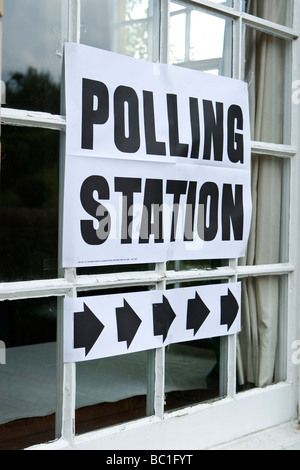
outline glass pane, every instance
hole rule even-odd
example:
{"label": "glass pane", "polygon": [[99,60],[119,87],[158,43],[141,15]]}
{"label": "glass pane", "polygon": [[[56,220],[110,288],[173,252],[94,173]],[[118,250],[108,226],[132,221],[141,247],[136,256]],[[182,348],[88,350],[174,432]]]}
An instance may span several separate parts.
{"label": "glass pane", "polygon": [[261,18],[278,23],[282,25],[291,26],[292,24],[292,16],[293,0],[243,0],[243,7],[244,11]]}
{"label": "glass pane", "polygon": [[213,399],[220,398],[220,338],[194,341],[186,343],[174,344],[166,348],[166,359],[165,390],[166,394],[165,401],[165,411],[169,411],[194,404],[204,402]]}
{"label": "glass pane", "polygon": [[5,3],[5,13],[3,17],[3,61],[2,78],[5,82],[7,91],[6,104],[9,108],[13,108],[45,111],[58,114],[60,109],[59,94],[62,60],[62,46],[63,42],[62,35],[61,12],[62,0],[11,0]]}
{"label": "glass pane", "polygon": [[199,70],[230,77],[232,74],[232,20],[209,14],[198,8],[188,6],[182,2],[171,2],[170,33],[170,40],[169,59],[170,63],[179,65]]}
{"label": "glass pane", "polygon": [[6,346],[6,355],[4,363],[0,361],[0,449],[4,450],[15,449],[20,449],[55,438],[56,384],[56,298],[44,300],[37,299],[31,300],[23,300],[10,302],[6,301],[0,303],[0,338]]}
{"label": "glass pane", "polygon": [[79,434],[116,424],[142,418],[146,416],[147,372],[147,352],[127,354],[126,355],[79,363],[77,363],[76,410],[76,434]]}
{"label": "glass pane", "polygon": [[131,264],[129,265],[122,265],[106,266],[100,267],[102,266],[94,267],[80,268],[76,268],[76,273],[79,275],[89,275],[98,274],[117,273],[126,272],[149,271],[155,271],[155,264]]}
{"label": "glass pane", "polygon": [[108,2],[107,0],[82,0],[82,19],[81,42],[85,44],[120,53],[140,59],[155,61],[158,56],[159,2],[151,0],[113,0]]}
{"label": "glass pane", "polygon": [[26,280],[38,278],[55,278],[57,274],[58,230],[58,167],[59,133],[49,130],[6,126],[2,126],[1,180],[0,189],[0,218],[1,222],[0,239],[0,282],[9,281]]}
{"label": "glass pane", "polygon": [[[224,396],[224,378],[222,375],[222,366],[226,353],[226,347],[224,342],[222,343],[223,338],[210,338],[173,344],[166,347],[165,362],[165,411],[171,411],[176,409],[211,400],[220,398]],[[200,286],[199,282],[194,282],[169,285],[168,288]],[[207,284],[219,283],[219,281],[211,281]]]}
{"label": "glass pane", "polygon": [[[76,363],[76,408],[75,431],[77,435],[94,430],[144,417],[146,416],[148,371],[150,366],[148,350],[124,355]],[[122,293],[146,291],[146,288],[134,288],[112,289],[79,293],[79,297],[85,296],[108,295]]]}
{"label": "glass pane", "polygon": [[113,12],[112,1],[107,2],[106,0],[81,0],[81,43],[106,50],[112,50],[112,38]]}
{"label": "glass pane", "polygon": [[287,293],[287,277],[270,277],[249,278],[242,281],[242,330],[238,337],[237,360],[237,372],[238,390],[242,391],[254,387],[263,387],[286,379],[287,349],[287,305],[286,301]]}
{"label": "glass pane", "polygon": [[291,42],[255,30],[250,28],[246,28],[245,41],[245,80],[249,86],[252,139],[257,141],[270,142],[280,144],[289,144],[291,140],[290,129],[290,119],[291,61]]}
{"label": "glass pane", "polygon": [[289,188],[290,166],[289,161],[284,159],[268,156],[262,156],[252,155],[252,199],[253,205],[252,218],[252,222],[246,257],[240,260],[240,264],[253,265],[260,265],[287,262],[289,257],[288,249],[289,219]]}

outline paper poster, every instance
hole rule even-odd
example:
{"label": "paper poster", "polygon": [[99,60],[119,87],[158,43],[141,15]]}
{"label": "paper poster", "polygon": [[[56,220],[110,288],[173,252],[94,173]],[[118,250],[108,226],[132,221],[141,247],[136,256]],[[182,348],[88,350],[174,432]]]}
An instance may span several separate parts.
{"label": "paper poster", "polygon": [[121,355],[163,347],[171,344],[208,338],[226,336],[238,333],[241,328],[241,283],[228,283],[159,291],[154,291],[64,299],[64,362],[77,362]]}
{"label": "paper poster", "polygon": [[245,254],[251,224],[250,143],[250,129],[247,85],[243,82],[179,67],[145,62],[121,55],[78,44],[65,44],[66,130],[66,146],[63,229],[63,267],[77,267],[158,262],[177,260],[239,258]]}

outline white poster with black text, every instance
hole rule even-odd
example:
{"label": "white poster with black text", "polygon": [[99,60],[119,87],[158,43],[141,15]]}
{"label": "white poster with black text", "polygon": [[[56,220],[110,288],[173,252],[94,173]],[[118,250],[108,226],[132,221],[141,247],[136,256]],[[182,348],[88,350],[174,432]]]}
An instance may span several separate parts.
{"label": "white poster with black text", "polygon": [[156,262],[177,260],[239,258],[245,254],[250,228],[252,208],[250,174],[251,158],[249,110],[247,85],[243,82],[179,67],[141,61],[125,56],[82,45],[66,43],[65,48],[66,143],[63,227],[62,267],[77,267]]}

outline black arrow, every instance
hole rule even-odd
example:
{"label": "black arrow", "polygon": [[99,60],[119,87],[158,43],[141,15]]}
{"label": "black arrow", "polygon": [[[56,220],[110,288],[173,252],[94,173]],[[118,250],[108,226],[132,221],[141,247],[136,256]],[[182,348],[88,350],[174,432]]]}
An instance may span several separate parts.
{"label": "black arrow", "polygon": [[165,341],[169,331],[171,325],[176,317],[176,316],[167,298],[163,295],[163,303],[157,304],[153,304],[153,316],[154,332],[154,336],[158,336],[163,335],[163,341]]}
{"label": "black arrow", "polygon": [[196,291],[195,299],[188,299],[187,322],[187,327],[186,325],[187,330],[194,329],[194,336],[196,335],[203,323],[204,323],[210,312],[208,308],[204,303]]}
{"label": "black arrow", "polygon": [[221,325],[227,325],[227,331],[229,331],[235,320],[237,316],[239,309],[239,305],[236,299],[230,290],[229,288],[227,296],[222,296],[221,299]]}
{"label": "black arrow", "polygon": [[118,342],[127,341],[127,348],[129,348],[133,340],[142,321],[125,299],[124,300],[124,306],[116,309],[117,324],[118,334]]}
{"label": "black arrow", "polygon": [[85,348],[85,357],[88,354],[96,342],[103,330],[104,326],[101,322],[87,306],[84,302],[84,312],[76,312],[74,315],[74,348]]}

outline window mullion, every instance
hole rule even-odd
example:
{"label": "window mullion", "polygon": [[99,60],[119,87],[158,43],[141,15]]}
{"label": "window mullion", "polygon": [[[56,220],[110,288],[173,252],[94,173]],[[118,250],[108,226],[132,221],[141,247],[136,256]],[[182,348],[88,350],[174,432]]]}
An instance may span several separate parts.
{"label": "window mullion", "polygon": [[263,142],[253,141],[251,143],[251,149],[253,154],[265,156],[271,156],[281,158],[288,158],[292,157],[297,154],[297,149],[295,146],[291,145],[275,144]]}
{"label": "window mullion", "polygon": [[61,131],[65,131],[66,126],[66,122],[65,117],[44,112],[31,111],[6,108],[1,108],[1,123],[4,125],[11,125],[27,127],[35,127],[56,130]]}
{"label": "window mullion", "polygon": [[[241,17],[239,17],[233,21],[233,52],[232,50],[233,58],[233,78],[238,79],[242,79],[242,34],[243,23]],[[236,9],[241,12],[242,8],[242,4],[241,0],[234,0],[234,4]]]}
{"label": "window mullion", "polygon": [[168,59],[169,55],[168,53],[169,49],[169,33],[170,11],[170,0],[161,0],[161,11],[160,38],[160,62],[163,63],[168,63]]}
{"label": "window mullion", "polygon": [[254,28],[267,34],[270,34],[280,38],[289,40],[298,39],[299,35],[297,31],[291,28],[285,26],[279,25],[268,20],[262,18],[256,17],[247,13],[241,13],[241,18],[246,26]]}
{"label": "window mullion", "polygon": [[[147,395],[147,415],[155,414],[158,417],[162,419],[164,414],[165,379],[165,347],[148,352],[148,372]],[[160,44],[159,51],[161,63],[168,63],[169,37],[170,0],[161,0],[160,5]],[[156,263],[156,273],[161,277],[161,281],[156,283],[156,290],[164,290],[166,287],[166,263]]]}
{"label": "window mullion", "polygon": [[[221,339],[220,358],[220,394],[229,396],[229,397],[234,398],[236,394],[236,368],[237,354],[236,350],[237,346],[237,335],[232,335]],[[238,79],[242,79],[242,30],[243,26],[241,17],[234,20],[233,25],[233,78]],[[238,280],[237,272],[238,260],[237,259],[229,260],[229,267],[236,272],[234,275],[230,277],[230,282],[237,282]],[[242,0],[234,0],[234,7],[240,14],[242,11]]]}
{"label": "window mullion", "polygon": [[[229,397],[234,398],[236,394],[236,381],[237,359],[237,334],[229,336],[228,337],[228,373],[227,394]],[[237,268],[238,264],[238,259],[233,259],[235,260],[230,260],[230,266],[235,269]],[[229,282],[237,282],[238,280],[237,272],[230,280]]]}
{"label": "window mullion", "polygon": [[[299,244],[299,215],[300,211],[299,202],[300,198],[299,181],[300,176],[299,153],[299,125],[300,113],[299,102],[295,101],[292,106],[291,133],[291,141],[293,145],[297,146],[295,157],[291,159],[290,177],[290,197],[291,201],[289,227],[290,227],[289,240],[289,259],[296,267],[295,273],[288,278],[288,289],[287,308],[288,312],[295,312],[295,314],[290,316],[288,326],[287,344],[292,345],[294,341],[299,339],[300,335],[299,308],[299,271],[298,266],[300,258]],[[292,82],[297,84],[300,77],[299,68],[300,47],[299,40],[293,42],[292,49]],[[297,390],[298,420],[300,416],[300,368],[294,368],[289,356],[287,374],[287,379],[292,382],[298,384]],[[293,28],[298,31],[300,26],[300,0],[295,0],[293,7]]]}
{"label": "window mullion", "polygon": [[[56,424],[56,438],[61,437],[72,443],[75,433],[76,384],[76,363],[63,363],[63,300],[61,297],[58,301],[57,348],[57,401]],[[62,238],[63,190],[65,151],[65,134],[61,134],[60,151],[60,178],[59,199],[60,211],[59,234],[59,255],[58,264],[60,273],[64,272],[64,278],[73,285],[67,296],[72,297],[77,297],[77,292],[75,287],[74,287],[76,279],[76,270],[71,268],[62,270],[61,256]],[[80,0],[69,0],[68,5],[68,34],[67,41],[80,43]],[[61,114],[65,115],[65,103],[64,74],[62,74],[61,99]]]}
{"label": "window mullion", "polygon": [[[76,363],[63,363],[63,298],[58,299],[58,300],[58,317],[57,321],[58,325],[57,358],[57,402],[56,425],[56,436],[57,438],[61,437],[70,442],[73,441],[75,433],[75,418],[76,396]],[[65,278],[70,282],[75,282],[75,270],[71,269],[65,269]],[[74,286],[67,296],[76,298],[77,294]]]}
{"label": "window mullion", "polygon": [[[164,414],[165,388],[165,347],[155,349],[155,382],[154,411],[156,416],[162,419]],[[155,266],[157,271],[162,277],[162,281],[156,284],[156,290],[162,290],[166,289],[165,272],[166,274],[166,263],[159,263]]]}
{"label": "window mullion", "polygon": [[[291,263],[276,263],[278,264],[256,265],[239,265],[236,269],[226,266],[213,269],[200,269],[176,271],[168,270],[165,274],[160,274],[156,271],[143,271],[93,275],[78,275],[73,283],[63,277],[55,279],[45,279],[14,282],[0,283],[0,301],[33,298],[38,298],[54,296],[58,297],[69,295],[70,291],[74,288],[79,292],[85,292],[102,289],[126,288],[144,286],[155,286],[165,278],[166,285],[180,283],[225,280],[237,274],[239,279],[247,277],[278,276],[286,275],[294,273],[295,269],[295,265]],[[293,175],[293,168],[290,173]]]}
{"label": "window mullion", "polygon": [[69,14],[68,35],[68,41],[71,42],[79,43],[80,41],[80,13],[81,7],[80,9],[81,0],[69,0]]}

